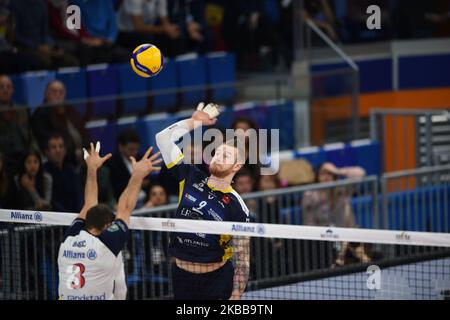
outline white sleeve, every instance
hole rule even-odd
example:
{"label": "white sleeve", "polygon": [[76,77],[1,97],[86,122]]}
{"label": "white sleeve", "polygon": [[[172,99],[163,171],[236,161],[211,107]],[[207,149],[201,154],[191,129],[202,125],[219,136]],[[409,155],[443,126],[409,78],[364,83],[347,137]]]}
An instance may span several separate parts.
{"label": "white sleeve", "polygon": [[119,264],[118,268],[114,281],[114,300],[126,300],[127,292],[127,288],[123,262]]}
{"label": "white sleeve", "polygon": [[187,124],[188,119],[185,119],[174,124],[156,134],[156,142],[158,147],[160,151],[165,164],[169,169],[178,163],[183,157],[183,155],[180,149],[175,142],[186,134],[190,131],[189,127]]}

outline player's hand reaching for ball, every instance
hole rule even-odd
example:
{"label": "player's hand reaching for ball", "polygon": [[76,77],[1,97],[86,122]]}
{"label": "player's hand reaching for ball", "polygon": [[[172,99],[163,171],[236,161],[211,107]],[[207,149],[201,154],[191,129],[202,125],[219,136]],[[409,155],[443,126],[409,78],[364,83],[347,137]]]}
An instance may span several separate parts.
{"label": "player's hand reaching for ball", "polygon": [[153,147],[150,147],[142,158],[138,162],[134,157],[130,157],[132,165],[132,174],[142,179],[143,179],[149,174],[153,171],[160,171],[161,167],[154,166],[158,164],[163,160],[161,158],[157,158],[160,156],[160,151],[151,156],[150,155],[153,150]]}
{"label": "player's hand reaching for ball", "polygon": [[206,105],[202,102],[197,105],[197,110],[193,113],[192,118],[194,121],[198,121],[202,123],[202,125],[212,125],[216,123],[217,119],[217,117],[220,113],[220,107],[216,104],[210,103]]}
{"label": "player's hand reaching for ball", "polygon": [[83,147],[84,159],[86,162],[88,169],[98,170],[112,155],[113,154],[109,153],[103,157],[100,156],[100,142],[97,142],[95,148],[93,143],[90,143],[90,150],[89,152],[85,149]]}

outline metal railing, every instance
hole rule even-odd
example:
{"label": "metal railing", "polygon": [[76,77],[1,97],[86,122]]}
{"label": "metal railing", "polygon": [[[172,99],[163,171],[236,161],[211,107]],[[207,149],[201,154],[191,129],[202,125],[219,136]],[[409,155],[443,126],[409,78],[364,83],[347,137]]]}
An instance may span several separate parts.
{"label": "metal railing", "polygon": [[[436,131],[433,119],[436,116],[447,120],[447,123],[450,128],[450,111],[443,109],[425,109],[421,110],[417,109],[401,109],[378,108],[370,110],[370,138],[374,140],[379,141],[382,145],[382,153],[384,160],[383,165],[385,169],[390,166],[395,170],[404,169],[410,167],[410,159],[406,156],[414,152],[414,167],[431,166],[442,164],[435,155],[436,151],[433,145],[434,140],[434,135]],[[388,144],[387,135],[395,140],[395,148],[391,148],[392,158],[392,163],[387,163],[387,148]],[[446,151],[447,155],[450,154],[450,140],[447,139]],[[412,130],[414,132],[414,136],[409,135]],[[445,141],[440,144],[445,144]]]}
{"label": "metal railing", "polygon": [[[356,226],[367,228],[388,228],[406,230],[449,232],[450,166],[444,166],[387,174],[379,178],[372,176],[357,180],[346,180],[252,193],[242,196],[253,214],[253,220],[261,223],[304,224],[310,213],[318,218],[309,221],[313,224],[344,226],[341,219],[335,219],[349,208]],[[63,238],[64,226],[24,225],[10,223],[0,230],[0,299],[57,299],[58,275],[57,259],[59,246]],[[266,238],[251,239],[251,269],[249,290],[261,288],[273,282],[286,281],[294,277],[316,277],[324,274],[361,266],[361,262],[349,260],[344,267],[335,267],[336,257],[343,244],[339,242]],[[169,232],[132,230],[123,254],[128,285],[129,299],[170,299],[172,295],[172,262],[169,252]],[[383,261],[400,258],[410,258],[418,254],[432,254],[441,252],[437,248],[387,245],[374,245],[366,248],[381,254]],[[137,210],[134,215],[154,217],[171,217],[177,207],[177,203],[166,206]],[[427,212],[431,214],[430,223],[416,224],[416,217],[427,217]],[[400,184],[400,179],[415,179],[408,184]],[[399,217],[402,223],[398,225],[391,224]],[[321,210],[329,214],[320,217]],[[389,187],[392,183],[397,186],[394,190]]]}

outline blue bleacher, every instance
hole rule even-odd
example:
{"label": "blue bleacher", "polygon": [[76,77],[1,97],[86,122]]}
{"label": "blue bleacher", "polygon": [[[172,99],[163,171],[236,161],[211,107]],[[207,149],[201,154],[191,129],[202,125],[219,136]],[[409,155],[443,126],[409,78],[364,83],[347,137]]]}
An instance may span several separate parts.
{"label": "blue bleacher", "polygon": [[12,75],[10,77],[13,83],[14,89],[13,97],[13,101],[20,105],[26,105],[24,90],[22,76],[20,75]]}
{"label": "blue bleacher", "polygon": [[[209,84],[213,85],[217,85],[229,83],[234,83],[236,80],[235,63],[235,55],[231,53],[223,52],[217,52],[215,53],[211,53],[206,56],[207,72],[207,79]],[[235,90],[234,86],[230,86],[232,87],[227,87],[212,89],[212,93],[211,100],[215,102],[228,102],[232,101],[235,95]]]}
{"label": "blue bleacher", "polygon": [[25,104],[31,108],[31,112],[33,112],[35,108],[43,103],[45,94],[45,90],[49,82],[55,79],[55,72],[51,71],[39,71],[35,72],[28,72],[21,75],[23,95]]}
{"label": "blue bleacher", "polygon": [[102,153],[114,152],[116,148],[117,133],[117,126],[116,122],[108,123],[105,119],[100,121],[93,121],[86,124],[86,128],[92,141],[101,141],[102,147]]}
{"label": "blue bleacher", "polygon": [[[178,83],[176,66],[175,62],[171,61],[166,61],[163,68],[158,75],[147,80],[147,89],[152,92],[162,90],[166,90],[175,89],[178,87]],[[152,96],[152,106],[153,111],[165,111],[169,108],[176,106],[177,100],[177,96],[176,92],[166,94]]]}
{"label": "blue bleacher", "polygon": [[[207,85],[206,66],[206,60],[204,56],[193,56],[191,57],[180,57],[176,59],[177,74],[179,81],[179,87],[203,86]],[[181,93],[181,100],[182,106],[192,106],[196,105],[200,101],[204,101],[206,98],[206,91],[204,88],[197,90],[188,91]]]}
{"label": "blue bleacher", "polygon": [[346,145],[342,143],[330,145],[326,145],[322,148],[325,152],[325,157],[326,161],[332,163],[338,167],[354,166],[356,162],[355,159],[355,151],[353,147],[349,145]]}
{"label": "blue bleacher", "polygon": [[379,175],[382,173],[381,148],[379,141],[362,140],[364,141],[353,141],[350,145],[354,153],[355,165],[362,167],[365,169],[367,175]]}
{"label": "blue bleacher", "polygon": [[[66,100],[73,100],[84,99],[88,96],[87,85],[86,70],[83,68],[65,68],[59,69],[56,73],[56,79],[64,83],[66,90]],[[75,104],[73,105],[78,113],[83,117],[87,114],[87,106],[86,102],[81,104]]]}
{"label": "blue bleacher", "polygon": [[320,165],[326,161],[326,157],[325,152],[322,148],[316,147],[307,147],[305,148],[301,148],[295,151],[294,153],[295,153],[294,157],[298,159],[302,158],[309,162],[313,167],[313,168],[317,169],[319,165]]}
{"label": "blue bleacher", "polygon": [[[148,78],[141,77],[134,73],[129,63],[118,65],[117,67],[119,79],[119,91],[121,95],[134,94],[144,94],[147,90],[148,82]],[[145,112],[147,108],[147,96],[142,96],[131,98],[127,98],[123,99],[123,114],[129,115],[130,114],[137,114]]]}
{"label": "blue bleacher", "polygon": [[[87,67],[86,72],[87,72],[88,94],[90,98],[106,96],[113,96],[119,94],[119,80],[118,71],[116,66],[103,64],[104,65],[94,65]],[[100,101],[92,103],[93,110],[92,115],[95,118],[106,118],[116,114],[116,99],[112,98],[111,100]]]}

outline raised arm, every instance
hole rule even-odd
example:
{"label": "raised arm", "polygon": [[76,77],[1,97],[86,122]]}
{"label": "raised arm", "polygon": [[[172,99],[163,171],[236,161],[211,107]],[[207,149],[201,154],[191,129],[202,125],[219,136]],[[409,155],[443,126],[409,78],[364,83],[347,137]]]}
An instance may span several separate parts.
{"label": "raised arm", "polygon": [[150,147],[140,161],[136,161],[134,157],[131,157],[132,167],[132,174],[127,186],[119,198],[116,219],[121,219],[129,226],[130,217],[132,212],[135,208],[144,178],[153,171],[157,171],[161,168],[153,166],[163,161],[161,159],[157,159],[160,154],[159,152],[151,156],[150,155],[154,147]]}
{"label": "raised arm", "polygon": [[110,153],[103,157],[100,157],[99,153],[100,151],[100,143],[97,141],[95,149],[93,143],[90,143],[90,152],[83,148],[84,154],[84,158],[86,162],[87,168],[87,172],[85,188],[85,198],[83,207],[79,215],[79,218],[84,219],[86,218],[87,211],[98,204],[98,192],[97,175],[97,171],[112,155]]}
{"label": "raised arm", "polygon": [[202,125],[210,125],[215,124],[216,118],[220,113],[218,105],[213,104],[209,104],[205,106],[204,103],[199,103],[197,109],[189,119],[182,120],[172,125],[156,134],[156,142],[165,164],[169,168],[178,163],[183,156],[182,152],[176,144],[176,141],[191,131]]}
{"label": "raised arm", "polygon": [[235,252],[234,276],[233,281],[233,289],[232,294],[230,300],[237,300],[241,299],[241,297],[246,287],[248,281],[250,266],[250,237],[233,237],[234,244],[233,245]]}

